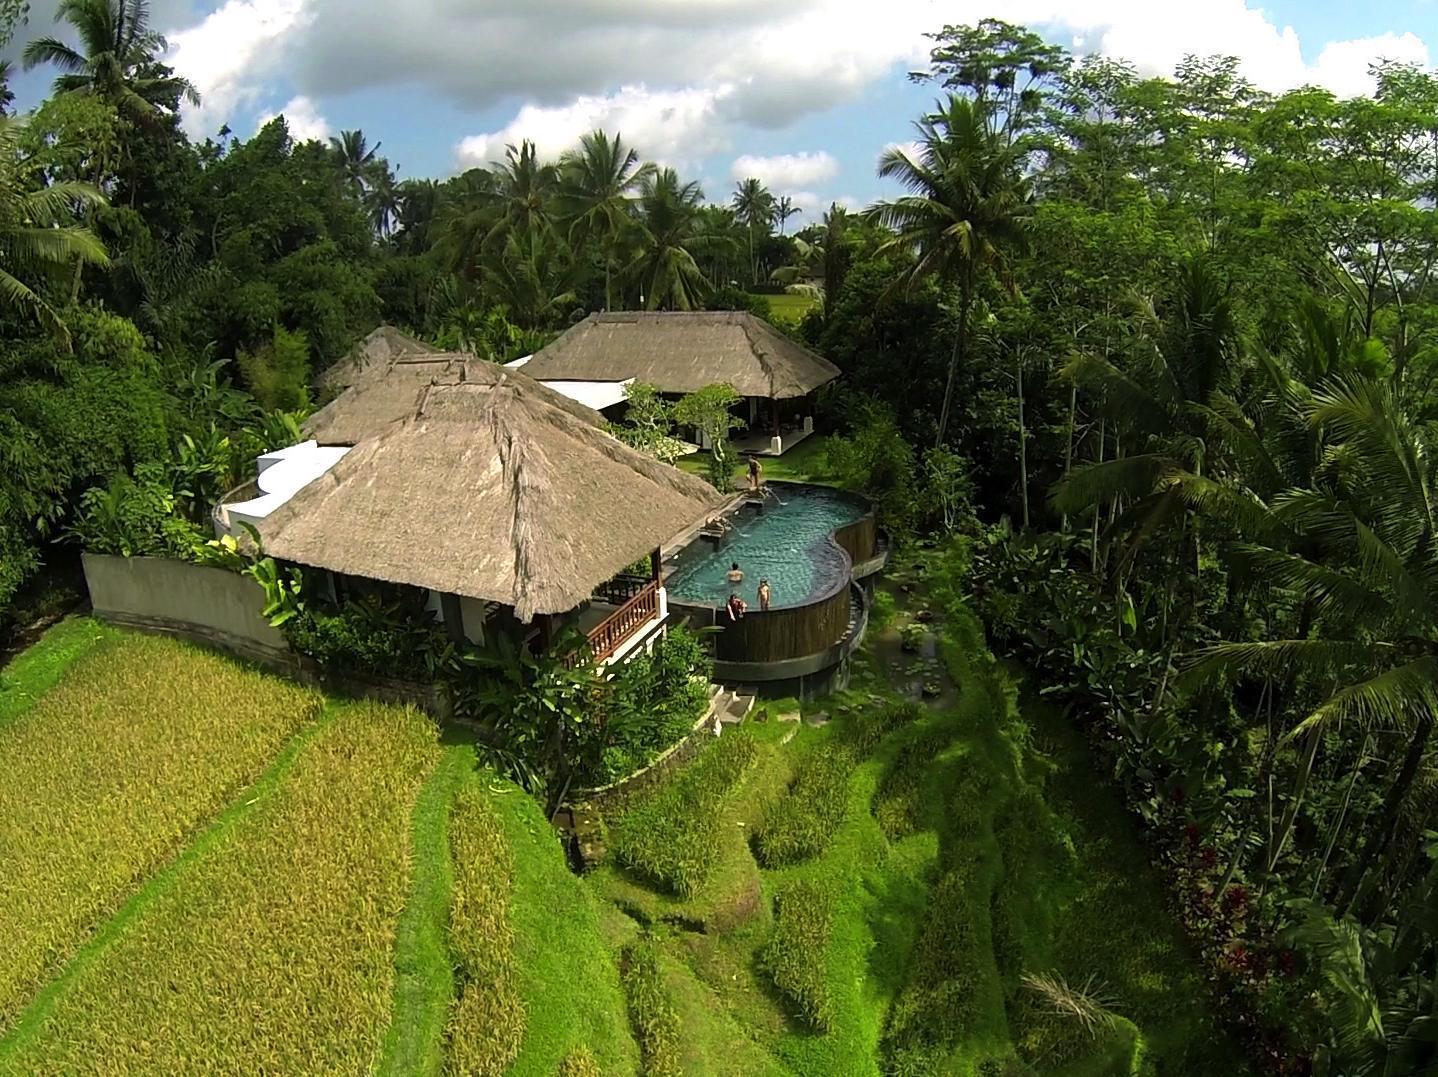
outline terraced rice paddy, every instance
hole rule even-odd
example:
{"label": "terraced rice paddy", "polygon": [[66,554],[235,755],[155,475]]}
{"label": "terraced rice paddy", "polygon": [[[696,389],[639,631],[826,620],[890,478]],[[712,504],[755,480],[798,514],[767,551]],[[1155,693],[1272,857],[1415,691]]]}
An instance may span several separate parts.
{"label": "terraced rice paddy", "polygon": [[[322,700],[313,693],[168,640],[125,635],[103,641],[70,668],[63,681],[0,726],[0,936],[0,1031],[11,1024],[28,995],[63,963],[139,885],[180,851],[191,837],[265,770],[289,738],[317,715]],[[74,630],[61,633],[67,647]]]}
{"label": "terraced rice paddy", "polygon": [[[860,656],[861,689],[825,701],[833,720],[814,726],[765,720],[707,741],[689,763],[611,814],[609,863],[585,879],[574,875],[537,802],[477,765],[470,741],[411,710],[331,700],[193,647],[70,622],[0,675],[0,925],[0,1033],[0,1074],[304,1074],[749,1077],[905,1073],[1050,1075],[1199,1073],[1234,1072],[1232,1050],[1192,1000],[1202,989],[1168,915],[1132,869],[1139,857],[1120,810],[1098,813],[1088,771],[1035,749],[1012,682],[987,653],[980,628],[955,610],[942,641],[955,688],[941,707],[900,702],[869,657]],[[1096,1037],[1058,1019],[1031,984],[1081,983],[1099,969],[1113,1008]],[[1046,743],[1079,756],[1073,734],[1039,713]]]}

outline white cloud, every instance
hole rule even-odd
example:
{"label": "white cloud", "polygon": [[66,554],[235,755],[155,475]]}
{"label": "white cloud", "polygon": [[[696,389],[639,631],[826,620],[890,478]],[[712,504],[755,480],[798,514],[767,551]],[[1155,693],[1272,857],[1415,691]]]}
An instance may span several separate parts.
{"label": "white cloud", "polygon": [[305,0],[229,0],[196,25],[170,34],[166,62],[195,85],[203,97],[200,107],[185,106],[184,125],[193,136],[208,135],[234,119],[236,111],[250,107],[263,93],[283,54],[281,46],[306,24]]}
{"label": "white cloud", "polygon": [[533,140],[541,157],[551,159],[578,143],[583,134],[600,127],[612,135],[618,133],[645,158],[675,165],[692,165],[710,154],[727,148],[729,132],[719,113],[733,89],[723,85],[711,88],[663,91],[632,84],[611,95],[585,95],[562,107],[523,106],[509,124],[499,130],[468,136],[457,145],[456,156],[461,167],[483,166],[503,157],[506,145]]}
{"label": "white cloud", "polygon": [[1389,33],[1377,37],[1335,42],[1326,45],[1313,65],[1313,80],[1342,97],[1373,93],[1375,81],[1368,72],[1368,66],[1377,59],[1410,62],[1425,66],[1429,63],[1429,50],[1423,41],[1409,31],[1400,35]]}
{"label": "white cloud", "polygon": [[787,193],[832,179],[839,173],[839,165],[836,159],[826,151],[816,151],[766,156],[742,155],[731,164],[730,175],[736,182],[752,177],[757,178],[768,187],[781,193]]}
{"label": "white cloud", "polygon": [[325,141],[330,135],[332,130],[327,120],[319,112],[314,102],[308,97],[301,95],[293,98],[276,113],[262,115],[255,126],[257,131],[279,115],[283,115],[291,137],[297,142],[316,140]]}

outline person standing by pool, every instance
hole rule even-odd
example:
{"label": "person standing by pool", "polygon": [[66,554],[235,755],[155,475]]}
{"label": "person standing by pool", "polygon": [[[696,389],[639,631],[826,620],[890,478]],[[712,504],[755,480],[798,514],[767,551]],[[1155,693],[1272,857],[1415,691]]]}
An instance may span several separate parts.
{"label": "person standing by pool", "polygon": [[757,492],[760,490],[762,483],[762,468],[756,456],[752,455],[748,457],[748,476],[751,492]]}
{"label": "person standing by pool", "polygon": [[741,618],[747,610],[747,606],[737,594],[731,593],[726,606],[729,617],[731,621],[736,621]]}
{"label": "person standing by pool", "polygon": [[731,567],[727,574],[727,580],[732,584],[736,584],[742,582],[744,578],[744,574],[737,562],[732,562]]}
{"label": "person standing by pool", "polygon": [[761,611],[767,611],[770,607],[772,596],[771,588],[768,580],[765,578],[760,580],[757,595]]}

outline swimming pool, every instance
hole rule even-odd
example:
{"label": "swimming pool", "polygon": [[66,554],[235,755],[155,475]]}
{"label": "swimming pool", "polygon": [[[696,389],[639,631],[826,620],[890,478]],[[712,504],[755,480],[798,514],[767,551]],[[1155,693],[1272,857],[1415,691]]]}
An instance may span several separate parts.
{"label": "swimming pool", "polygon": [[[708,540],[698,539],[676,557],[676,568],[664,583],[672,600],[685,605],[722,607],[731,593],[738,593],[752,609],[758,609],[757,590],[760,580],[768,578],[772,592],[772,609],[802,605],[848,578],[851,568],[848,557],[830,538],[832,531],[867,516],[870,511],[860,498],[826,487],[772,484],[763,511],[757,513],[747,505],[726,519],[733,526],[717,549]],[[737,562],[744,573],[743,583],[735,585],[726,580],[732,562]]]}

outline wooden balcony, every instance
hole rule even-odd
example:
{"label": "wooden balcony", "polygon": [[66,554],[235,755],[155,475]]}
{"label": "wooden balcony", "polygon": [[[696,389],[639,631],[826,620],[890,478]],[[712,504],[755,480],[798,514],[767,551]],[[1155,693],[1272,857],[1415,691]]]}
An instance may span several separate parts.
{"label": "wooden balcony", "polygon": [[[659,581],[620,577],[604,586],[611,588],[614,597],[623,601],[617,608],[587,634],[588,647],[595,664],[602,663],[611,657],[638,631],[659,615]],[[596,597],[608,597],[597,592]]]}

